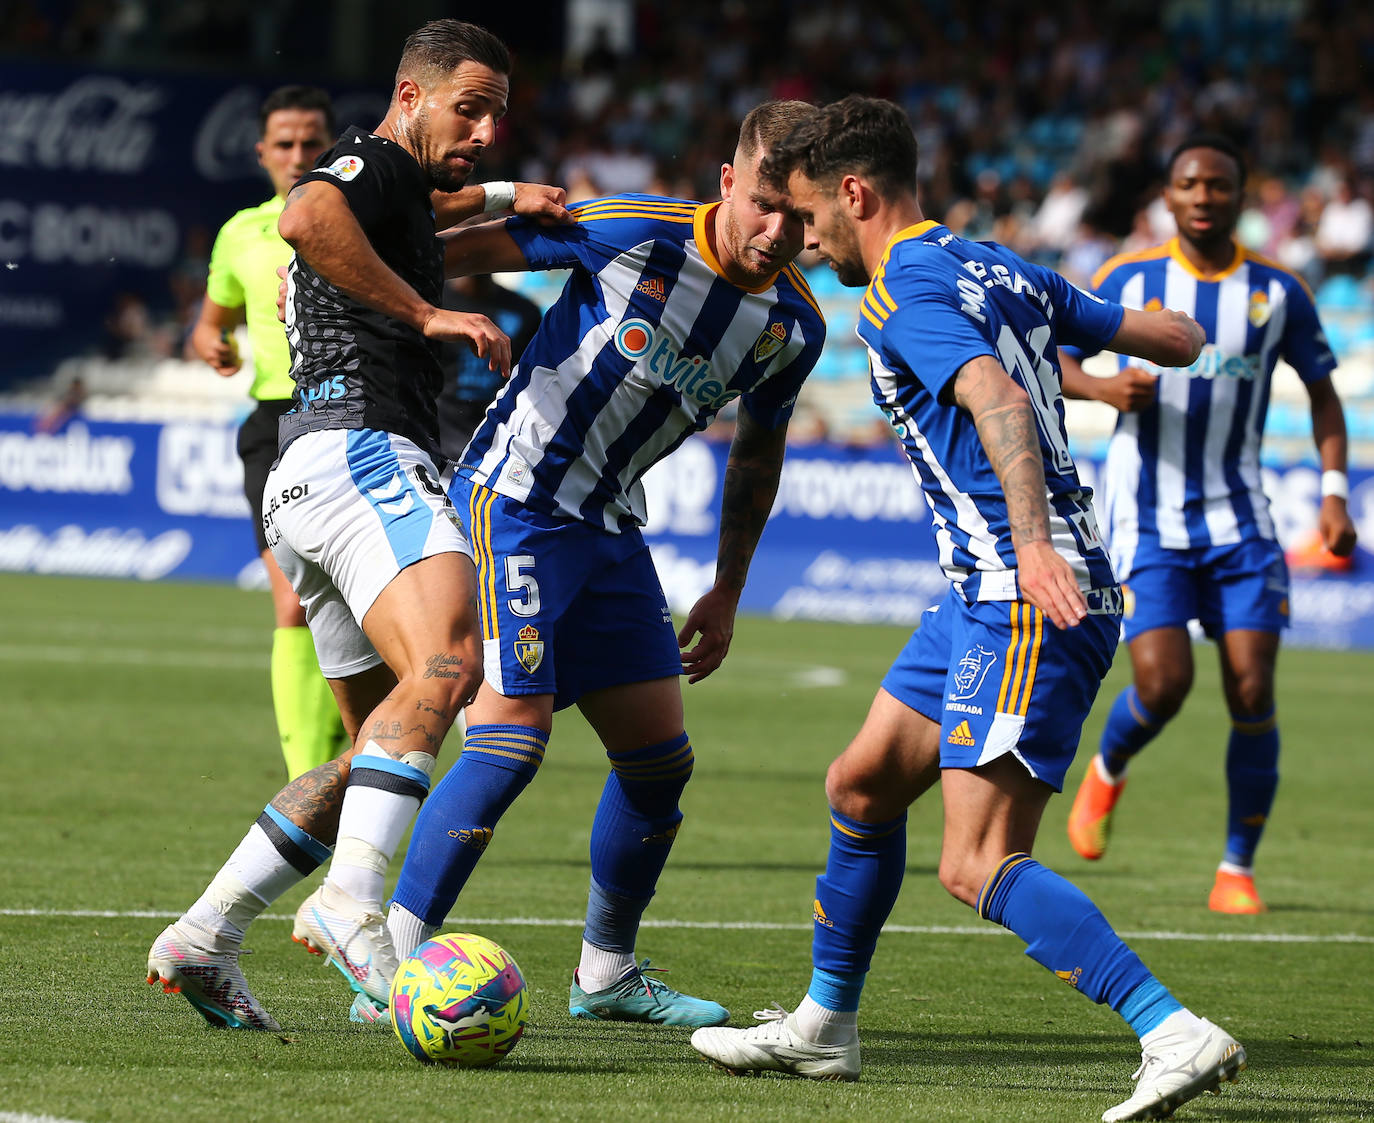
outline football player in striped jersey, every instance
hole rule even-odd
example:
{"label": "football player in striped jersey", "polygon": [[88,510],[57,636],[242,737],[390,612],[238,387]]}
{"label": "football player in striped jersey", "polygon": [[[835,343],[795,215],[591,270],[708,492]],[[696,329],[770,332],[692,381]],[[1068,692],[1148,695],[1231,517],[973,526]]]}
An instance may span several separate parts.
{"label": "football player in striped jersey", "polygon": [[[534,776],[543,758],[557,711],[576,703],[606,748],[611,768],[592,826],[590,894],[581,955],[570,989],[570,1013],[576,1017],[702,1026],[726,1020],[724,1007],[674,991],[636,962],[636,934],[682,820],[678,801],[695,765],[678,676],[705,679],[725,659],[748,566],[776,493],[789,418],[800,387],[822,351],[825,322],[794,260],[802,245],[802,230],[780,194],[759,182],[756,167],[770,146],[815,109],[802,102],[768,102],[745,117],[733,161],[722,168],[720,203],[634,194],[596,199],[571,207],[574,223],[563,228],[515,219],[456,231],[446,252],[450,272],[570,269],[566,285],[465,451],[450,495],[468,524],[476,554],[487,679],[470,707],[463,756],[432,793],[417,823],[388,919],[401,956],[438,929],[492,837],[499,818]],[[642,475],[738,398],[738,421],[725,476],[715,581],[677,632],[640,528],[646,519]]]}
{"label": "football player in striped jersey", "polygon": [[1099,859],[1105,852],[1114,806],[1124,790],[1128,763],[1178,712],[1193,683],[1194,665],[1188,622],[1196,618],[1218,647],[1231,729],[1224,763],[1229,802],[1225,849],[1209,900],[1211,910],[1254,914],[1265,909],[1255,887],[1252,863],[1278,787],[1279,740],[1274,695],[1275,659],[1289,612],[1289,577],[1261,481],[1260,448],[1275,365],[1282,357],[1294,367],[1311,400],[1313,431],[1323,470],[1319,526],[1325,546],[1340,557],[1353,552],[1356,533],[1346,505],[1346,423],[1331,377],[1335,364],[1305,283],[1284,267],[1244,249],[1233,237],[1243,201],[1245,166],[1239,149],[1222,135],[1197,135],[1182,142],[1169,160],[1165,199],[1179,230],[1167,244],[1109,260],[1092,281],[1096,293],[1131,308],[1179,307],[1195,317],[1207,334],[1200,356],[1187,366],[1154,365],[1122,356],[1115,376],[1099,379],[1081,370],[1079,350],[1062,356],[1065,395],[1106,401],[1122,411],[1108,453],[1106,487],[1110,547],[1126,593],[1125,632],[1135,680],[1116,698],[1071,810],[1068,831],[1075,850],[1086,859]]}
{"label": "football player in striped jersey", "polygon": [[1199,326],[1181,312],[1128,310],[1079,291],[1059,276],[992,243],[968,241],[923,216],[916,195],[917,145],[905,112],[891,102],[852,94],[799,125],[764,164],[764,181],[783,187],[814,245],[846,284],[865,287],[857,329],[869,352],[873,396],[907,451],[929,507],[950,593],[931,610],[890,669],[857,736],[828,769],[830,850],[815,896],[811,982],[796,1012],[772,1011],[753,1029],[702,1028],[691,1039],[699,1053],[733,1074],[771,1069],[817,1079],[852,1080],[859,1076],[858,1004],[879,934],[897,896],[905,872],[907,807],[939,780],[946,818],[938,878],[952,895],[1022,938],[1027,954],[1090,999],[1115,1009],[1140,1037],[1143,1058],[1134,1095],[1102,1116],[1107,1121],[1158,1117],[1243,1069],[1245,1050],[1223,1030],[1188,1011],[1152,974],[1081,891],[1030,856],[1045,804],[1063,781],[1100,681],[1110,666],[1120,622],[1120,591],[1066,441],[1055,341],[1105,345],[1173,365],[1196,359],[1202,340]]}

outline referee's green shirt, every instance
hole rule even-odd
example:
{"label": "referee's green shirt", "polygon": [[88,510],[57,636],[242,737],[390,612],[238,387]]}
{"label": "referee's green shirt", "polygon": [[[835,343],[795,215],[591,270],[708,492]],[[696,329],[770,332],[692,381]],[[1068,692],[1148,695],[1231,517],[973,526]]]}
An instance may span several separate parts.
{"label": "referee's green shirt", "polygon": [[226,308],[244,307],[254,372],[250,395],[257,400],[291,399],[295,386],[289,375],[290,357],[284,326],[277,316],[278,267],[289,263],[293,250],[277,233],[277,222],[286,200],[276,196],[259,206],[239,211],[222,226],[213,246],[206,289],[207,298]]}

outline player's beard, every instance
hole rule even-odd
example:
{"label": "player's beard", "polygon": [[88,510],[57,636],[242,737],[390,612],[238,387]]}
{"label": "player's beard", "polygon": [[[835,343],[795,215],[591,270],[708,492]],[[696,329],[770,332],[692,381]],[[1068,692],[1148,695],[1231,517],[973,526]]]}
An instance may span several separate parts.
{"label": "player's beard", "polygon": [[432,188],[444,192],[457,192],[467,183],[468,173],[460,172],[448,165],[441,155],[436,155],[431,149],[428,110],[421,105],[406,130],[406,136]]}

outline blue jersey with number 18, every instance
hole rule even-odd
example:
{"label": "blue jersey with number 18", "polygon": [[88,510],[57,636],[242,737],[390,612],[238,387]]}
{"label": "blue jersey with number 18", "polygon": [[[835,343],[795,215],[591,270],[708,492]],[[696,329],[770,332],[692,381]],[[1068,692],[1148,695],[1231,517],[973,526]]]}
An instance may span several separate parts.
{"label": "blue jersey with number 18", "polygon": [[901,230],[890,242],[861,303],[858,333],[869,350],[872,393],[901,440],[932,512],[941,566],[967,602],[1019,599],[1015,558],[1003,490],[969,414],[950,401],[946,392],[961,367],[981,355],[993,357],[1028,395],[1036,421],[1047,486],[1053,546],[1073,567],[1081,589],[1109,589],[1117,583],[1091,507],[1091,490],[1082,485],[1068,448],[1057,354],[1059,343],[1089,343],[1098,348],[1114,336],[1123,316],[1122,308],[1080,291],[1051,270],[1028,263],[999,245],[963,240],[942,225],[928,221]]}

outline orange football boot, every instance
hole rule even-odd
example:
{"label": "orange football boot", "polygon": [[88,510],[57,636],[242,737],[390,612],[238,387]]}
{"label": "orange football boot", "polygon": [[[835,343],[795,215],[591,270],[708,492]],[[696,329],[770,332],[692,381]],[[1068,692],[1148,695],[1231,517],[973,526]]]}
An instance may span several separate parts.
{"label": "orange football boot", "polygon": [[1267,911],[1255,888],[1253,875],[1228,872],[1218,869],[1215,882],[1209,897],[1209,908],[1213,911],[1229,914],[1244,915],[1257,914]]}
{"label": "orange football boot", "polygon": [[1076,795],[1068,821],[1068,836],[1075,851],[1086,860],[1098,860],[1105,852],[1110,831],[1112,812],[1126,785],[1125,777],[1114,783],[1103,778],[1098,756],[1093,755]]}

